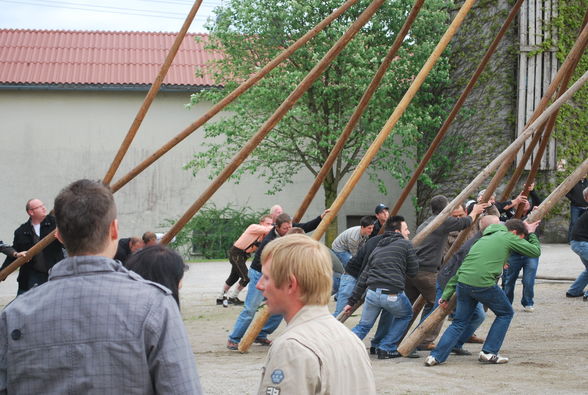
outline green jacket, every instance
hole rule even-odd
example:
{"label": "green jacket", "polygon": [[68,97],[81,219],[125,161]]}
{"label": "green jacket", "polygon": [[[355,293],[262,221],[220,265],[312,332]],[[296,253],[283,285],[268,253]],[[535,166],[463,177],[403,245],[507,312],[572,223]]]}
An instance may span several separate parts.
{"label": "green jacket", "polygon": [[539,241],[534,233],[529,235],[528,240],[523,239],[507,230],[506,226],[502,224],[492,224],[486,228],[481,238],[473,246],[455,275],[449,281],[443,292],[442,299],[447,301],[454,294],[457,282],[469,285],[483,288],[495,285],[502,272],[505,263],[510,253],[515,252],[530,257],[539,257],[541,253]]}

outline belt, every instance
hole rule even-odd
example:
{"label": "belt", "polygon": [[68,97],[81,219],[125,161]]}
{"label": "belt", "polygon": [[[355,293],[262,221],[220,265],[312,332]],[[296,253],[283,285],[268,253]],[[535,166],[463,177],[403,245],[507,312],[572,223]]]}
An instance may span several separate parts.
{"label": "belt", "polygon": [[371,288],[369,289],[375,292],[377,292],[379,289],[381,294],[393,295],[398,294],[398,292],[394,292],[387,289],[377,288]]}

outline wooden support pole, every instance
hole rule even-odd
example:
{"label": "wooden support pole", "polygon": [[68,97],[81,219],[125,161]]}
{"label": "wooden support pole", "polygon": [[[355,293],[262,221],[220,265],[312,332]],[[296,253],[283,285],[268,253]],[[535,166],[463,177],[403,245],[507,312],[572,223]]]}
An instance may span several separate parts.
{"label": "wooden support pole", "polygon": [[401,100],[364,156],[335,200],[332,204],[329,212],[325,215],[317,228],[312,235],[313,239],[318,240],[323,236],[332,220],[338,213],[340,209],[381,147],[404,112],[418,91],[420,87],[463,21],[473,4],[475,0],[466,0],[443,36]]}
{"label": "wooden support pole", "polygon": [[[351,7],[359,0],[347,0],[342,6],[337,9],[275,58],[257,73],[251,77],[218,103],[199,119],[192,124],[135,168],[111,187],[112,193],[116,192],[130,181],[137,175],[176,145],[201,126],[244,92],[256,83],[268,73],[327,26]],[[27,259],[20,257],[0,272],[0,281],[2,281],[9,275],[25,263]],[[43,249],[31,249],[26,253],[29,260]],[[47,235],[46,239],[55,236]],[[45,244],[48,245],[54,238]],[[108,174],[104,179],[108,180]]]}
{"label": "wooden support pole", "polygon": [[[529,194],[531,185],[535,179],[541,163],[542,158],[549,142],[549,140],[553,131],[559,111],[556,111],[549,119],[544,129],[544,132],[541,136],[541,143],[538,148],[529,173],[525,182],[522,193],[527,198]],[[567,72],[562,79],[558,97],[566,90],[580,60],[580,56],[574,58],[571,62]],[[514,218],[521,218],[524,211],[524,205],[520,204],[518,205]],[[533,151],[534,147],[528,147],[528,151],[529,153]],[[588,40],[584,45],[584,50],[585,50]],[[539,137],[539,132],[536,137]],[[586,14],[588,17],[588,12]]]}
{"label": "wooden support pole", "polygon": [[15,260],[2,270],[0,272],[0,281],[4,281],[10,274],[16,270],[21,266],[32,259],[36,255],[40,252],[47,246],[56,240],[55,231],[53,231],[41,240],[28,250],[26,256],[20,257]]}
{"label": "wooden support pole", "polygon": [[239,343],[238,347],[238,351],[242,353],[247,352],[250,347],[261,331],[263,327],[270,317],[270,313],[266,304],[257,313],[255,319],[250,326]]}
{"label": "wooden support pole", "polygon": [[[289,109],[293,106],[295,102],[312,84],[326,68],[330,62],[334,59],[365,23],[367,23],[380,6],[382,5],[384,0],[374,0],[345,33],[326,54],[323,58],[309,73],[305,78],[256,134],[217,178],[220,182],[215,182],[207,189],[178,223],[162,238],[161,242],[168,242],[184,225],[206,201],[222,184],[234,170],[257,145]],[[240,351],[245,352],[260,332],[258,331],[249,330],[241,340],[244,345],[239,347]],[[270,314],[265,314],[256,316],[253,326],[261,330],[268,318]],[[179,225],[182,220],[184,224]],[[215,184],[218,185],[214,190]]]}
{"label": "wooden support pole", "polygon": [[[569,70],[575,68],[574,64],[578,63],[588,44],[588,24],[586,23],[588,19],[588,10],[585,15],[583,27],[575,43],[548,88],[540,102],[537,106],[532,116],[527,123],[527,126],[536,119],[547,106],[548,102],[555,93],[558,87],[566,75],[573,72]],[[517,183],[532,152],[526,152],[516,169],[502,194],[501,200],[507,200]],[[509,158],[509,164],[513,162],[515,157]],[[532,151],[534,146],[528,148]]]}
{"label": "wooden support pole", "polygon": [[110,167],[102,181],[104,185],[109,185],[114,175],[118,169],[144,118],[149,108],[158,92],[161,85],[170,67],[201,4],[203,0],[196,0],[185,20],[170,49],[162,65],[137,114]]}
{"label": "wooden support pole", "polygon": [[188,126],[173,138],[120,179],[111,186],[113,193],[117,191],[133,179],[144,170],[182,141],[204,124],[261,79],[298,49],[300,48],[359,0],[347,0],[342,6],[337,9],[285,50],[260,70],[244,82],[237,88],[216,104],[200,118]]}
{"label": "wooden support pole", "polygon": [[495,38],[492,42],[467,85],[456,102],[453,108],[418,165],[407,185],[403,189],[401,194],[390,212],[390,215],[397,215],[402,206],[436,150],[446,134],[449,127],[461,109],[463,104],[477,82],[480,76],[486,67],[490,59],[515,17],[517,15],[524,0],[517,0],[504,23]]}
{"label": "wooden support pole", "polygon": [[192,205],[185,213],[163,237],[161,243],[167,244],[185,225],[210,198],[224,183],[283,117],[294,105],[299,98],[309,89],[314,82],[324,71],[337,55],[344,49],[347,44],[355,35],[370,19],[377,10],[383,4],[384,0],[374,0],[351,26],[299,84],[296,88],[252,137],[239,152],[235,155],[231,161]]}
{"label": "wooden support pole", "polygon": [[310,87],[314,82],[324,71],[336,56],[344,49],[347,44],[361,28],[366,23],[382,4],[384,0],[374,0],[369,6],[318,63],[299,84],[296,88],[284,101],[279,107],[234,157],[231,161],[213,181],[211,185],[205,190],[195,202],[178,221],[163,237],[161,242],[167,244],[185,225],[208,200],[224,183],[265,137],[278,123],[289,110],[293,107],[296,102]]}
{"label": "wooden support pole", "polygon": [[335,161],[343,149],[345,144],[359,120],[381,81],[408,33],[421,8],[425,0],[416,0],[416,1],[404,24],[398,33],[390,49],[366,90],[360,100],[355,110],[315,179],[308,192],[293,218],[293,222],[299,222],[304,215],[309,206],[328,173],[332,168]]}
{"label": "wooden support pole", "polygon": [[439,215],[413,239],[413,244],[418,244],[432,232],[448,217],[455,207],[466,199],[489,175],[493,171],[523,145],[524,141],[530,137],[550,116],[566,102],[585,84],[588,79],[588,71],[587,71],[559,98],[553,103],[526,129],[513,141],[510,146],[493,160],[457,197],[453,199]]}
{"label": "wooden support pole", "polygon": [[[404,356],[409,355],[427,335],[429,331],[437,325],[454,309],[456,302],[456,295],[454,294],[449,301],[447,309],[438,307],[409,335],[404,339],[398,347],[398,352]],[[533,222],[540,220],[554,207],[577,182],[585,176],[588,171],[588,159],[587,159],[569,176],[547,197],[539,207],[530,214],[527,220]]]}

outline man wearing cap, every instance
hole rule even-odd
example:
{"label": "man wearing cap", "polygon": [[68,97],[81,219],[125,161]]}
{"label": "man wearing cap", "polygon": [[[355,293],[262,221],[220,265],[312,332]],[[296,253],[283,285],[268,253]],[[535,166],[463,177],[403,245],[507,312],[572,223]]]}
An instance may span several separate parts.
{"label": "man wearing cap", "polygon": [[378,235],[381,229],[384,225],[389,216],[389,208],[385,204],[381,203],[376,206],[375,211],[376,216],[377,220],[374,223],[374,227],[369,237],[371,237]]}

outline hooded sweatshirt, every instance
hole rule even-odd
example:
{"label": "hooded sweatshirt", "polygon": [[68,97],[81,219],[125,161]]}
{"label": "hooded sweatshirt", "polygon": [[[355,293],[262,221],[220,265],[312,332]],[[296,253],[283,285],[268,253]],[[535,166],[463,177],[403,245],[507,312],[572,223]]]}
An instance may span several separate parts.
{"label": "hooded sweatshirt", "polygon": [[403,238],[401,234],[397,232],[393,232],[390,236],[381,239],[379,243],[370,256],[367,264],[361,275],[350,299],[348,304],[353,305],[361,298],[364,292],[367,287],[374,290],[377,288],[387,289],[392,293],[399,293],[404,291],[404,285],[406,280],[406,276],[413,277],[418,273],[419,262],[411,242]]}

